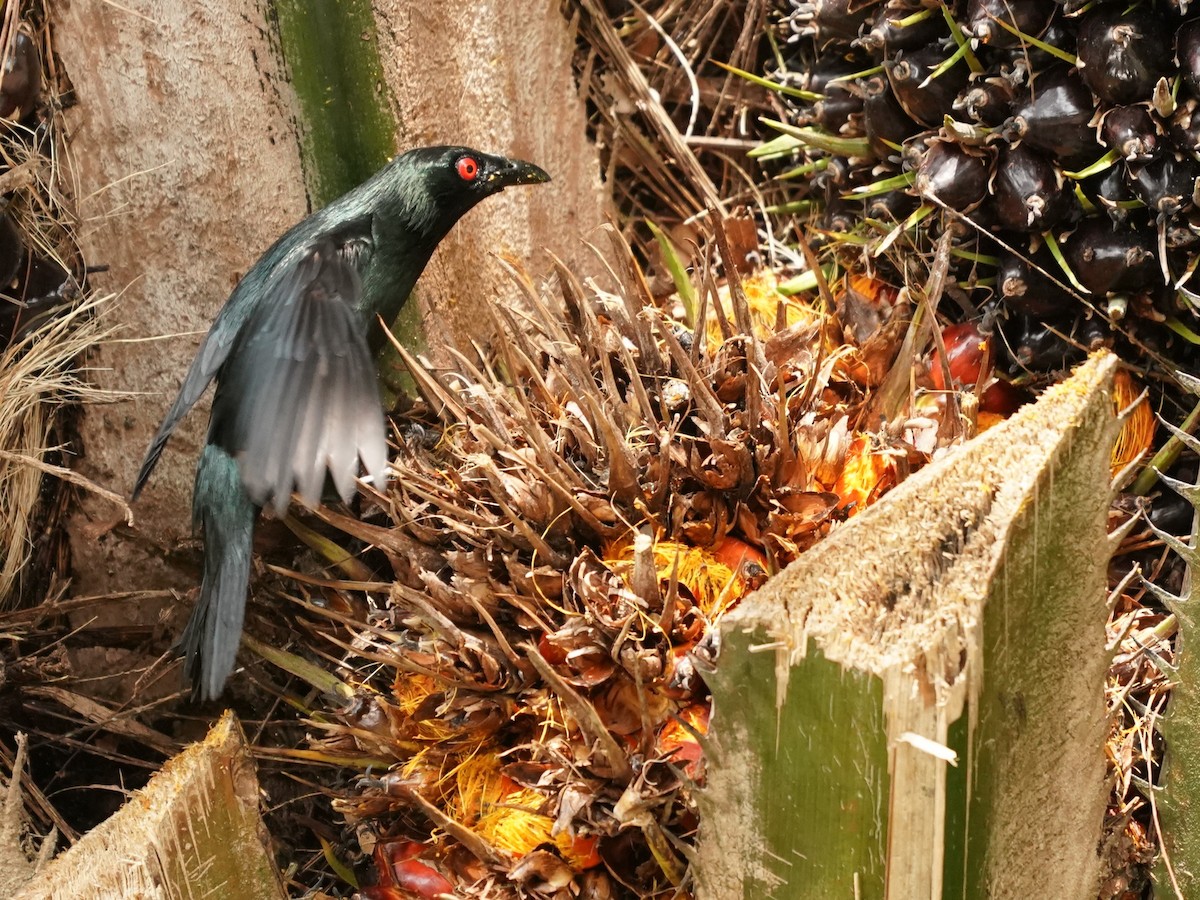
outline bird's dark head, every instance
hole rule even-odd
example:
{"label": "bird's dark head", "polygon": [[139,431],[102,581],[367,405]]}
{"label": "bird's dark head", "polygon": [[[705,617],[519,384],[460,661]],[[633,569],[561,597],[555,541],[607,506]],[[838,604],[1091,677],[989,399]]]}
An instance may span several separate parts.
{"label": "bird's dark head", "polygon": [[511,186],[549,182],[551,177],[538,166],[519,160],[514,160],[459,146],[437,146],[411,150],[396,158],[382,173],[384,190],[398,199],[409,226],[439,240],[458,219],[483,199]]}

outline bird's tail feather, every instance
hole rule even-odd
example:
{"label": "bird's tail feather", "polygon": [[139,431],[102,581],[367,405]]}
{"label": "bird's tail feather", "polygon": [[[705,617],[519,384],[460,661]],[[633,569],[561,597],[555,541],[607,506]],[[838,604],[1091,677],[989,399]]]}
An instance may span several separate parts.
{"label": "bird's tail feather", "polygon": [[242,487],[237,462],[221,449],[211,444],[205,447],[197,469],[193,505],[193,527],[203,527],[205,543],[204,571],[200,597],[182,636],[181,647],[185,660],[185,674],[192,687],[193,698],[201,700],[214,699],[220,695],[234,667],[242,629],[250,570],[254,525],[258,511]]}

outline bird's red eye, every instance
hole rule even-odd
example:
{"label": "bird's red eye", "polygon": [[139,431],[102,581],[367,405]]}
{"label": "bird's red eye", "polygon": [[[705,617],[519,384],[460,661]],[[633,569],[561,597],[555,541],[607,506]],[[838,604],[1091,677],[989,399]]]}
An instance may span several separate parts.
{"label": "bird's red eye", "polygon": [[473,157],[465,156],[459,159],[456,164],[456,169],[459,176],[465,181],[469,182],[475,180],[478,174],[478,163]]}

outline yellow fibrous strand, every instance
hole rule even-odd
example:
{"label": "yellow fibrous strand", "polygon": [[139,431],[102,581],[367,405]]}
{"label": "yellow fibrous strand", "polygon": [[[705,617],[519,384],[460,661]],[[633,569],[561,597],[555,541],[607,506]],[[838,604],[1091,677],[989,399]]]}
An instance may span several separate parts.
{"label": "yellow fibrous strand", "polygon": [[[746,585],[742,575],[720,561],[709,550],[674,541],[657,541],[653,549],[656,571],[661,584],[668,585],[674,572],[678,584],[690,594],[696,605],[710,621],[746,594]],[[628,581],[631,572],[634,553],[632,539],[628,536],[610,544],[605,553],[605,560],[612,569]]]}
{"label": "yellow fibrous strand", "polygon": [[1147,398],[1143,396],[1143,388],[1126,369],[1117,369],[1114,377],[1113,400],[1116,413],[1126,415],[1112,450],[1111,471],[1115,475],[1144,454],[1150,447],[1154,436],[1156,424],[1154,415]]}
{"label": "yellow fibrous strand", "polygon": [[[762,270],[742,280],[742,287],[747,299],[753,333],[762,340],[776,333],[776,327],[782,306],[785,327],[816,322],[821,316],[804,298],[786,296],[778,291],[778,280],[775,274],[768,270]],[[709,355],[715,355],[723,340],[720,324],[715,310],[710,310],[705,330]],[[729,323],[736,323],[736,315],[730,290],[727,284],[719,289],[718,301],[725,318]]]}
{"label": "yellow fibrous strand", "polygon": [[418,673],[410,673],[397,670],[397,676],[392,687],[393,697],[402,716],[411,722],[413,728],[412,739],[434,742],[445,741],[455,736],[456,732],[431,710],[429,716],[418,719],[414,718],[434,697],[443,691],[441,684],[434,678]]}
{"label": "yellow fibrous strand", "polygon": [[448,814],[477,833],[493,846],[518,858],[547,843],[553,844],[567,862],[578,869],[594,864],[591,859],[593,842],[563,833],[552,835],[554,820],[540,811],[547,799],[538,791],[520,786],[503,774],[501,761],[496,754],[484,753],[463,761],[455,770],[455,790],[447,805]]}
{"label": "yellow fibrous strand", "polygon": [[847,507],[851,515],[863,510],[896,483],[896,468],[894,459],[875,445],[870,435],[860,433],[855,435],[848,449],[843,467],[832,491],[839,496],[839,505]]}

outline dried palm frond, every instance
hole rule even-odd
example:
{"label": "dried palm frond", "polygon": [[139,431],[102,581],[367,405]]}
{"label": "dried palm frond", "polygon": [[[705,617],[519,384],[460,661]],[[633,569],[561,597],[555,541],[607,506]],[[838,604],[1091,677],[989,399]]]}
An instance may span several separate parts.
{"label": "dried palm frond", "polygon": [[83,265],[72,235],[74,186],[46,12],[41,2],[6,3],[0,35],[0,48],[5,76],[0,95],[0,192],[5,196],[0,206],[0,519],[6,526],[0,534],[0,607],[18,601],[21,583],[44,577],[56,550],[53,541],[42,541],[40,564],[30,566],[37,532],[58,533],[35,524],[37,516],[50,516],[56,491],[45,491],[47,464],[54,462],[56,410],[63,404],[99,397],[76,371],[76,359],[103,336],[94,314],[103,300],[85,291]]}
{"label": "dried palm frond", "polygon": [[705,222],[695,219],[695,211],[762,203],[754,179],[737,159],[755,144],[747,128],[755,109],[766,111],[766,92],[713,63],[724,62],[740,68],[756,68],[768,5],[762,0],[725,0],[712,4],[631,3],[624,17],[610,16],[611,5],[594,0],[568,0],[563,4],[567,17],[578,22],[581,40],[575,66],[591,111],[590,125],[618,205],[631,229],[647,217],[663,224],[680,244],[707,234]]}
{"label": "dried palm frond", "polygon": [[109,299],[94,295],[0,352],[0,521],[6,522],[0,554],[0,604],[11,598],[33,549],[32,524],[42,498],[46,456],[50,454],[56,407],[64,403],[103,399],[99,391],[85,383],[75,363],[79,356],[104,337],[104,330],[95,316],[97,308]]}

